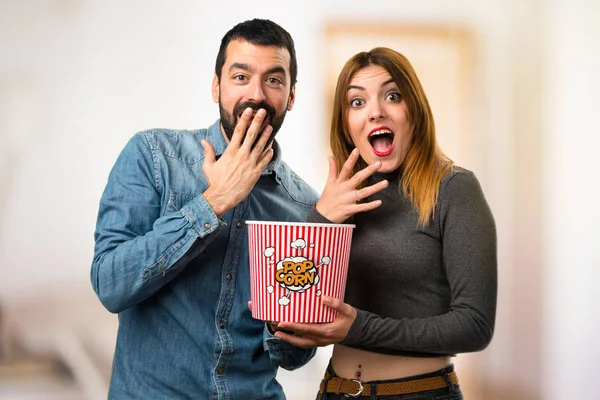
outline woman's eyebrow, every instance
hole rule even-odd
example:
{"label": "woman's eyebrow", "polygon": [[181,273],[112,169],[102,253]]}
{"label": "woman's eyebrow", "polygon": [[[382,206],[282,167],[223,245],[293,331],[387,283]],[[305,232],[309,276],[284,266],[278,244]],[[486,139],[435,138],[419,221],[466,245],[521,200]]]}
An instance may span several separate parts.
{"label": "woman's eyebrow", "polygon": [[347,89],[347,91],[349,91],[353,89],[364,91],[366,90],[365,88],[360,86],[354,85],[349,85]]}
{"label": "woman's eyebrow", "polygon": [[[349,85],[347,89],[347,91],[352,90],[352,89],[364,91],[366,90],[364,87],[356,85]],[[386,81],[381,84],[381,87],[383,87],[391,83],[395,83],[394,79],[393,78]]]}

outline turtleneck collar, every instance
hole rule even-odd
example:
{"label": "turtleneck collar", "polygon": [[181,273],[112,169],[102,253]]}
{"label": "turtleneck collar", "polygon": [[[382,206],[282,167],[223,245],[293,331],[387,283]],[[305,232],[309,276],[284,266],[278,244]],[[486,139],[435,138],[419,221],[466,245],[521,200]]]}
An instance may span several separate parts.
{"label": "turtleneck collar", "polygon": [[402,167],[400,167],[395,170],[390,172],[377,172],[370,176],[367,180],[368,183],[371,184],[384,180],[388,180],[390,186],[397,186],[401,173]]}

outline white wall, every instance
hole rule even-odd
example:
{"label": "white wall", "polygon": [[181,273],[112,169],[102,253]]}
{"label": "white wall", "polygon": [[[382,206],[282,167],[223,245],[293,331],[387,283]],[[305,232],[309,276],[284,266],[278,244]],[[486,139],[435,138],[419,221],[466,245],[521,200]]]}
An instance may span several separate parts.
{"label": "white wall", "polygon": [[[230,0],[225,10],[202,1],[180,0],[176,6],[167,0],[112,2],[96,0],[26,0],[0,3],[0,275],[0,300],[11,301],[65,285],[90,294],[89,274],[98,201],[115,158],[131,134],[152,127],[189,128],[206,127],[218,117],[218,108],[211,101],[210,84],[220,37],[237,22],[254,17],[271,18],[286,28],[296,41],[299,64],[297,102],[278,137],[286,161],[319,191],[326,176],[325,120],[322,29],[327,20],[444,23],[463,25],[475,32],[476,131],[480,152],[470,167],[477,173],[496,218],[499,238],[500,286],[496,335],[491,346],[477,358],[475,374],[487,382],[523,388],[527,393],[545,393],[547,399],[567,399],[566,391],[589,374],[590,363],[599,355],[593,341],[599,330],[592,296],[599,260],[594,250],[598,213],[595,207],[594,167],[585,164],[598,144],[598,129],[589,122],[598,89],[598,51],[591,51],[598,42],[597,5],[581,0],[569,5],[566,0],[504,1],[446,0],[402,1],[327,1],[279,2],[260,0],[250,3]],[[318,381],[330,352],[324,348],[308,370],[281,374],[286,389],[300,398],[310,397],[315,387],[305,383]],[[294,154],[310,154],[318,162],[308,162]]]}
{"label": "white wall", "polygon": [[600,91],[600,3],[582,0],[573,1],[554,0],[550,9],[547,27],[548,41],[545,49],[547,73],[546,77],[547,139],[544,143],[545,159],[544,193],[546,201],[544,207],[545,222],[544,226],[546,278],[545,303],[543,390],[544,398],[553,399],[600,398],[600,388],[597,383],[597,364],[600,359],[600,318],[599,286],[600,278],[600,235],[597,230],[600,225],[598,162],[598,150],[600,146],[600,129],[597,122],[599,102],[597,95]]}

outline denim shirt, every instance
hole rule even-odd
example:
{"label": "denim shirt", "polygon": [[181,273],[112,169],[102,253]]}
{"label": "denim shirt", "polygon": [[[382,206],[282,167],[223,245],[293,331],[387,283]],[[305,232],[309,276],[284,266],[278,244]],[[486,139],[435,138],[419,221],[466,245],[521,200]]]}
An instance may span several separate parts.
{"label": "denim shirt", "polygon": [[249,259],[246,220],[305,221],[306,215],[317,199],[317,194],[282,161],[276,144],[276,155],[264,171],[248,197],[219,219],[202,195],[208,185],[202,170],[204,155],[200,140],[206,138],[213,146],[218,157],[227,147],[218,121],[209,128],[194,131],[152,130],[139,133],[130,140],[116,161],[101,200],[95,234],[95,252],[91,272],[92,285],[100,300],[109,311],[119,314],[119,326],[109,396],[116,399],[286,399],[276,378],[277,366],[292,370],[305,364],[315,355],[315,349],[296,348],[271,335],[263,322],[252,318],[246,303],[250,300]]}

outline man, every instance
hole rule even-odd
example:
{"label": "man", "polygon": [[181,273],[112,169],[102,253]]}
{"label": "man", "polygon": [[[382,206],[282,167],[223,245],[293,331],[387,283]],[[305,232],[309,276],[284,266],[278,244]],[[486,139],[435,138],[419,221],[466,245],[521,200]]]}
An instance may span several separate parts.
{"label": "man", "polygon": [[134,135],[116,161],[101,200],[95,236],[95,254],[91,273],[92,285],[105,308],[119,315],[119,327],[109,397],[117,399],[284,399],[282,389],[275,379],[277,366],[290,370],[303,366],[315,352],[294,347],[273,336],[263,323],[252,318],[247,303],[250,297],[248,241],[245,220],[302,221],[317,199],[316,193],[283,163],[276,141],[272,140],[294,103],[297,66],[293,40],[284,29],[269,20],[250,20],[237,25],[224,36],[217,58],[212,89],[213,100],[219,104],[221,118],[209,128],[194,131],[150,130]]}

